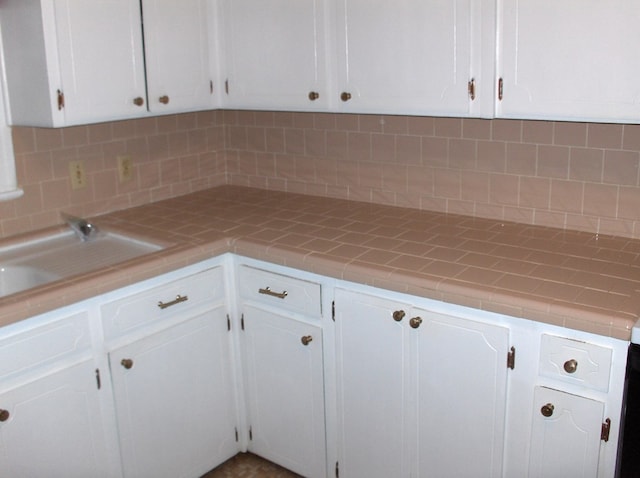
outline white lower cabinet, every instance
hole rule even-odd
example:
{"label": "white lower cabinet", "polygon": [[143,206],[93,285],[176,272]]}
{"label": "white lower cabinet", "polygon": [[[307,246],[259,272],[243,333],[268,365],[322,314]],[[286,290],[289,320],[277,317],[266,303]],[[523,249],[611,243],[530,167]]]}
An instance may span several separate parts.
{"label": "white lower cabinet", "polygon": [[323,336],[320,320],[320,284],[241,265],[238,272],[239,282],[240,308],[242,315],[249,435],[248,450],[308,478],[326,477],[325,409],[323,363]]}
{"label": "white lower cabinet", "polygon": [[232,341],[226,311],[225,279],[222,267],[215,267],[122,297],[102,305],[101,311],[111,374],[124,477],[199,477],[238,452],[236,437],[237,417],[233,376],[231,347]]}
{"label": "white lower cabinet", "polygon": [[529,462],[529,478],[540,478],[557,476],[577,478],[597,477],[599,460],[604,406],[602,402],[544,387],[536,387],[534,393],[533,424],[531,438],[531,450]]}
{"label": "white lower cabinet", "polygon": [[75,478],[120,476],[109,457],[110,449],[105,431],[107,420],[101,409],[101,398],[106,392],[101,386],[100,372],[97,368],[92,355],[87,312],[67,314],[62,311],[48,314],[40,324],[42,317],[31,319],[36,325],[16,324],[1,331],[0,336],[0,477],[55,477]]}
{"label": "white lower cabinet", "polygon": [[223,308],[217,308],[150,336],[113,350],[109,355],[113,384],[124,473],[125,477],[195,477],[200,476],[237,453],[235,437],[236,415],[234,405],[226,314]]}
{"label": "white lower cabinet", "polygon": [[494,477],[501,476],[504,442],[509,336],[509,328],[440,314],[383,298],[358,292],[337,289],[335,295],[337,350],[339,453],[339,471],[341,477],[427,477]]}
{"label": "white lower cabinet", "polygon": [[77,478],[110,476],[106,459],[102,417],[100,409],[95,374],[95,367],[91,359],[52,373],[19,387],[0,394],[0,406],[6,417],[0,424],[0,475],[8,477],[54,477]]}

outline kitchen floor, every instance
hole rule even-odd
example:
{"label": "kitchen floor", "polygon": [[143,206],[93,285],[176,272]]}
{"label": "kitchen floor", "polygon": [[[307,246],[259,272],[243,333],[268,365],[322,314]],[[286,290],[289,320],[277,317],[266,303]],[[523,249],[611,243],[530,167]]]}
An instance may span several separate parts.
{"label": "kitchen floor", "polygon": [[250,453],[240,453],[224,463],[207,473],[201,478],[300,478],[300,476],[279,466]]}

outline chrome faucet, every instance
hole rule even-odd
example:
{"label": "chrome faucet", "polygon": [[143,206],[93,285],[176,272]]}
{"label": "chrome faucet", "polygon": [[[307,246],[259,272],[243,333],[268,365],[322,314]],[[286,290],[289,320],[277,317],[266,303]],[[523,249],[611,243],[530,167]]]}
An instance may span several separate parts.
{"label": "chrome faucet", "polygon": [[62,217],[67,224],[78,236],[82,241],[87,241],[93,238],[98,232],[98,228],[89,222],[85,219],[70,215],[65,213],[61,213]]}

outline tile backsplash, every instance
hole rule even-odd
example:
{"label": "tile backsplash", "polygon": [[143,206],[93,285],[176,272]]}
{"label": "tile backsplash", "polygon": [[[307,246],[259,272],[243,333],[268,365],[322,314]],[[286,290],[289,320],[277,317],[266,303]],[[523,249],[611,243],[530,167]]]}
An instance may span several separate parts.
{"label": "tile backsplash", "polygon": [[[59,211],[89,216],[154,201],[222,184],[234,184],[433,210],[630,237],[640,237],[640,125],[338,114],[241,111],[211,111],[58,129],[13,128],[19,186],[26,192],[22,198],[0,203],[0,236],[6,236],[59,223]],[[71,189],[68,162],[82,159],[87,175],[87,188]],[[131,181],[119,182],[117,163],[117,155],[131,155],[135,171]]]}

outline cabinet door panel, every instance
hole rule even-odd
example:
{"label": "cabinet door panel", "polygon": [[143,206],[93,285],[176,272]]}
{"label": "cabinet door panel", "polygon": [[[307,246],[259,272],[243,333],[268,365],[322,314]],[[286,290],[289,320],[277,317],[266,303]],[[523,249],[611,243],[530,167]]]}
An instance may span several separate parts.
{"label": "cabinet door panel", "polygon": [[409,453],[407,441],[406,407],[409,369],[406,334],[408,316],[398,323],[393,318],[394,312],[404,309],[408,315],[407,306],[364,294],[349,292],[338,289],[335,296],[336,312],[338,395],[338,417],[340,424],[339,448],[340,458],[340,473],[347,477],[409,476]]}
{"label": "cabinet door panel", "polygon": [[[578,478],[597,477],[598,471],[601,426],[605,407],[601,402],[543,387],[536,387],[534,394],[533,424],[531,442],[531,451],[529,464],[530,478],[540,477],[561,476]],[[553,406],[550,417],[542,415],[542,406]]]}
{"label": "cabinet door panel", "polygon": [[[229,336],[225,314],[222,307],[110,352],[110,358],[124,470],[127,477],[165,477],[200,476],[237,452],[235,437],[236,416],[231,373]],[[129,370],[122,363],[123,358],[133,361]]]}
{"label": "cabinet door panel", "polygon": [[[188,2],[176,2],[172,0],[142,0],[144,23],[145,45],[149,106],[150,111],[163,113],[212,108],[213,98],[209,50],[210,41],[209,34],[212,14],[207,0],[192,0]],[[167,96],[168,103],[160,103],[160,98]]]}
{"label": "cabinet door panel", "polygon": [[66,98],[64,108],[65,124],[75,124],[142,115],[146,112],[145,106],[136,106],[133,101],[136,97],[146,98],[140,10],[138,2],[127,0],[100,0],[88,2],[80,0],[55,0],[55,12],[58,34],[58,45],[60,64],[61,88]]}
{"label": "cabinet door panel", "polygon": [[640,120],[640,86],[636,80],[640,74],[640,66],[634,46],[640,43],[640,10],[636,2],[631,0],[617,0],[606,2],[595,0],[567,0],[560,2],[549,0],[500,1],[499,49],[498,58],[500,75],[504,81],[502,101],[498,101],[498,116],[526,118],[555,118],[562,119],[636,121]]}
{"label": "cabinet door panel", "polygon": [[391,2],[380,0],[340,0],[338,4],[337,47],[340,91],[336,93],[336,100],[342,91],[351,93],[351,100],[342,104],[346,111],[411,113],[422,112],[433,114],[464,115],[469,113],[471,105],[468,93],[468,83],[471,78],[472,28],[472,0],[436,0],[426,1],[402,0]]}
{"label": "cabinet door panel", "polygon": [[115,476],[109,470],[103,423],[99,401],[95,365],[89,360],[56,372],[15,389],[0,394],[0,409],[5,409],[11,414],[8,421],[0,423],[0,475],[10,477],[54,477],[77,478]]}
{"label": "cabinet door panel", "polygon": [[[324,390],[322,360],[322,329],[318,327],[245,305],[243,314],[245,323],[250,434],[249,450],[304,476],[311,477],[325,476]],[[306,346],[302,342],[302,337],[312,337]]]}
{"label": "cabinet door panel", "polygon": [[[327,101],[325,37],[325,2],[321,0],[227,0],[225,4],[225,35],[227,58],[228,93],[226,100],[228,106],[239,107],[309,110],[326,108]],[[313,91],[320,95],[316,100],[311,101],[308,94]]]}
{"label": "cabinet door panel", "polygon": [[416,363],[420,364],[417,373],[417,396],[418,476],[459,477],[498,477],[502,475],[502,466],[505,420],[507,369],[506,362],[509,339],[509,330],[503,327],[417,310],[411,314],[423,317],[424,323],[415,331],[418,335]]}

